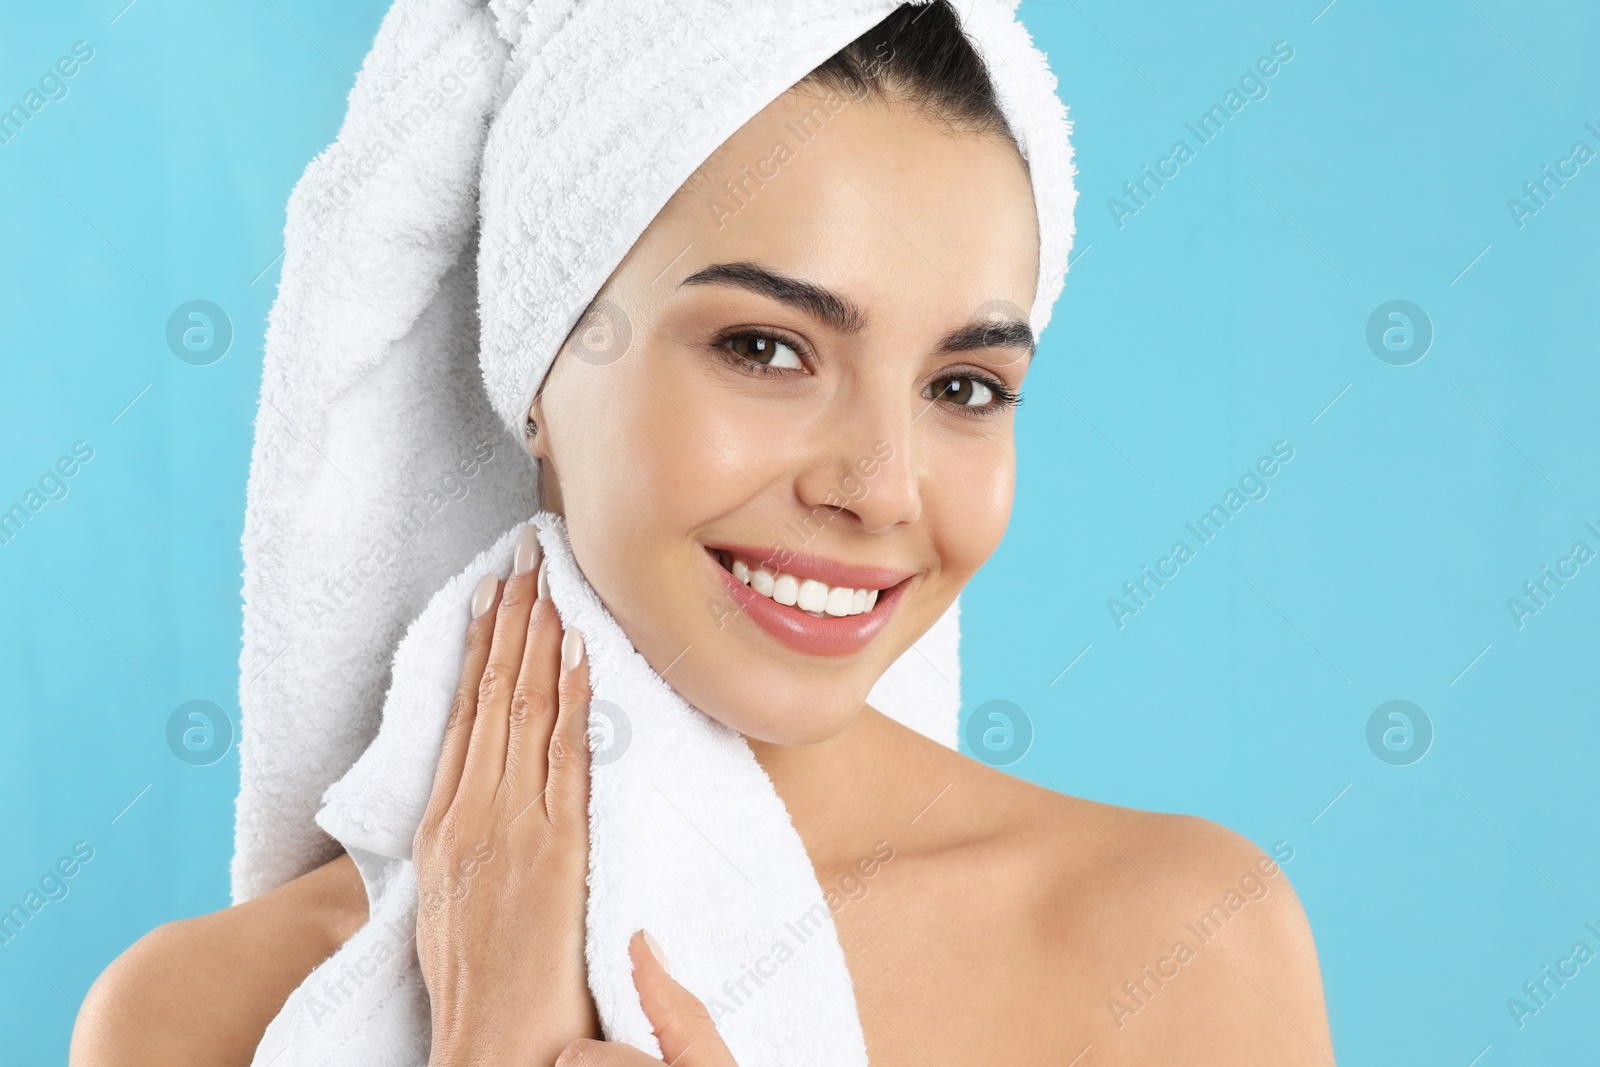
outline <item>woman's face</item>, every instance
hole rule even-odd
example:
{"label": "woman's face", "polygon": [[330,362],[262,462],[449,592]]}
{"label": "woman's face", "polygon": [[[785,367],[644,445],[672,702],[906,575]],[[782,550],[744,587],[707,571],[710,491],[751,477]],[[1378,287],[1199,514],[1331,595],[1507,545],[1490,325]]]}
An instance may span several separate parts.
{"label": "woman's face", "polygon": [[[1008,523],[1014,484],[1013,412],[1003,397],[1019,390],[1032,353],[1026,321],[1037,281],[1038,239],[1030,181],[1014,146],[997,139],[949,132],[897,104],[791,91],[756,115],[676,194],[629,252],[561,352],[531,410],[540,428],[530,447],[546,470],[546,506],[564,513],[579,566],[642,655],[690,703],[753,739],[801,745],[830,738],[849,724],[882,672],[937,620],[997,546]],[[728,569],[766,571],[746,584]]]}

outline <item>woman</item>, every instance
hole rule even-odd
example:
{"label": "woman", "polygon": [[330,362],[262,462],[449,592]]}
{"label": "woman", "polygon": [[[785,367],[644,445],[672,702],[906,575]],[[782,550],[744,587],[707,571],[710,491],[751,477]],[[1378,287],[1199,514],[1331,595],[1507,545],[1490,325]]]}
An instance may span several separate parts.
{"label": "woman", "polygon": [[[999,543],[1009,519],[1015,471],[1013,416],[1034,347],[1025,319],[991,311],[1033,305],[1040,242],[1027,169],[953,9],[904,8],[757,114],[701,166],[639,239],[598,296],[625,315],[636,344],[624,360],[573,359],[571,338],[529,409],[528,449],[541,465],[546,507],[564,515],[583,571],[637,649],[689,703],[744,735],[785,804],[830,902],[873,1063],[1332,1063],[1315,951],[1302,910],[1280,869],[1246,840],[1202,820],[1111,807],[1034,787],[950,751],[863,703],[875,680],[939,617]],[[536,539],[524,537],[510,575],[485,575],[474,600],[458,694],[414,852],[421,894],[416,943],[433,1015],[432,1064],[627,1064],[659,1062],[627,1045],[602,1042],[584,973],[588,676],[581,638],[563,633],[544,586]],[[266,1026],[298,984],[367,920],[367,898],[351,859],[346,856],[235,908],[157,928],[119,958],[90,991],[73,1042],[73,1064],[248,1064]],[[710,1011],[674,980],[642,931],[630,946],[638,992],[669,1064],[732,1064]],[[729,203],[721,191],[827,88],[855,77],[874,85],[752,196]],[[813,530],[801,553],[770,551],[792,525]],[[497,861],[470,868],[472,842],[492,841]],[[841,481],[869,468],[862,492],[840,496]]]}

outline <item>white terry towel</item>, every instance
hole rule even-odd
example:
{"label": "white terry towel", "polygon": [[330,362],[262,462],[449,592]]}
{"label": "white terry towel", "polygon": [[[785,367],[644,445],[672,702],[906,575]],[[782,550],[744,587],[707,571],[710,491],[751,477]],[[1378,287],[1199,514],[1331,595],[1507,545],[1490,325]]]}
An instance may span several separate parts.
{"label": "white terry towel", "polygon": [[[759,109],[897,7],[891,0],[681,0],[650,6],[626,0],[552,0],[525,7],[508,0],[394,0],[358,78],[338,140],[309,166],[289,203],[282,282],[271,314],[246,513],[240,792],[236,808],[235,901],[248,899],[318,865],[343,844],[357,861],[371,902],[371,921],[302,984],[263,1037],[256,1064],[425,1064],[428,1007],[411,940],[417,901],[409,855],[459,668],[470,587],[486,569],[506,574],[519,525],[533,515],[550,564],[551,595],[565,625],[578,627],[589,649],[596,732],[615,730],[620,707],[632,734],[620,757],[595,761],[590,822],[589,980],[607,1037],[658,1051],[633,987],[626,937],[646,926],[664,945],[676,976],[710,1006],[741,1065],[866,1063],[850,980],[815,874],[775,792],[741,738],[687,705],[639,656],[576,567],[559,516],[536,512],[537,476],[519,442],[522,417],[555,356],[612,270],[691,171]],[[1046,63],[1014,16],[1015,0],[964,0],[963,26],[987,64],[1009,122],[1029,162],[1041,235],[1038,294],[1028,319],[1039,334],[1062,284],[1072,237],[1073,173],[1066,117]],[[873,705],[953,747],[959,706],[957,604],[873,688]]]}

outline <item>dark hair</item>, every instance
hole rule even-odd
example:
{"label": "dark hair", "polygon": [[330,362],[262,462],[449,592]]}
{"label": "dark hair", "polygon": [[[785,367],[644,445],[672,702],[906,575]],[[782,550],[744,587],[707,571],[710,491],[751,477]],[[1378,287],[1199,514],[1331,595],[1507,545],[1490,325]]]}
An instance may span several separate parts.
{"label": "dark hair", "polygon": [[857,99],[868,97],[904,103],[963,132],[996,134],[1016,145],[1016,138],[1001,108],[985,62],[963,31],[958,13],[948,0],[936,0],[923,4],[906,3],[800,80],[796,89],[810,85],[835,90]]}

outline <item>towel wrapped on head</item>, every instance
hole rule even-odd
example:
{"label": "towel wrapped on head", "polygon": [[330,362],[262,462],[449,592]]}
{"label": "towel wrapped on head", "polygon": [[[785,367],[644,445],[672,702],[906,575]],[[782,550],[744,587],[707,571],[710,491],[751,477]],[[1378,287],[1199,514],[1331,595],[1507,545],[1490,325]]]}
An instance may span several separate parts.
{"label": "towel wrapped on head", "polygon": [[[742,1066],[866,1063],[850,976],[815,874],[780,800],[741,736],[689,706],[638,654],[577,567],[561,516],[540,510],[537,473],[520,441],[528,407],[561,347],[640,234],[701,163],[762,108],[901,5],[887,0],[682,0],[644,6],[630,0],[395,0],[357,79],[337,141],[310,164],[289,201],[282,278],[269,323],[246,511],[239,793],[232,877],[236,903],[278,886],[347,848],[367,885],[370,921],[292,994],[257,1049],[256,1064],[425,1064],[429,1010],[413,947],[418,890],[409,857],[459,670],[472,585],[487,569],[507,573],[517,533],[530,516],[540,532],[557,613],[584,636],[591,664],[592,726],[627,740],[625,753],[593,761],[590,816],[589,981],[607,1037],[658,1052],[632,983],[627,937],[645,926],[663,943],[678,979],[707,1003]],[[1073,173],[1066,115],[1047,64],[1015,17],[1015,0],[964,0],[960,23],[985,63],[1031,176],[1040,234],[1038,288],[1028,321],[1038,335],[1062,286],[1072,239]],[[873,687],[872,705],[954,747],[959,704],[959,601]],[[724,991],[782,944],[786,963],[739,995]]]}

